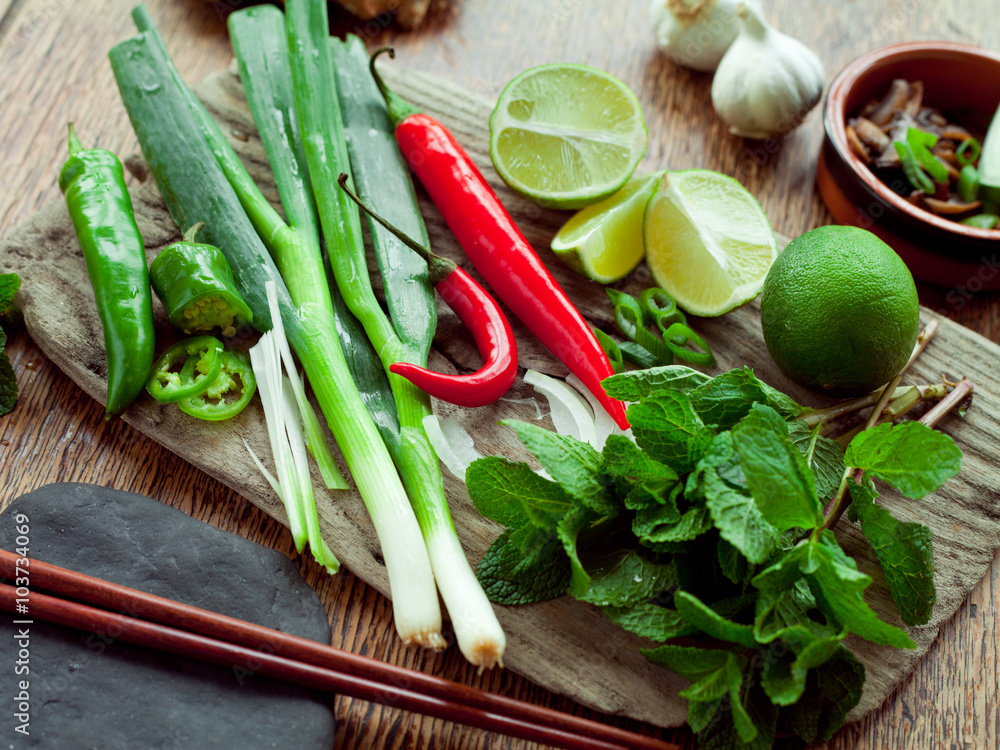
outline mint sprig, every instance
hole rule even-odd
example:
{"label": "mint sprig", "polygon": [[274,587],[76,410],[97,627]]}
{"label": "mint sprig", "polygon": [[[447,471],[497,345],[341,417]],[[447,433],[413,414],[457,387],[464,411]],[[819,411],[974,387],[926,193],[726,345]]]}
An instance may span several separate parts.
{"label": "mint sprig", "polygon": [[[851,477],[865,474],[891,484],[912,498],[934,490],[959,470],[961,456],[951,439],[916,422],[863,430],[845,450],[824,434],[826,418],[846,410],[807,410],[761,381],[747,367],[712,378],[686,367],[672,366],[617,375],[604,382],[611,395],[631,401],[628,412],[634,438],[612,435],[601,452],[580,441],[524,423],[506,422],[543,467],[545,476],[527,466],[491,456],[474,462],[466,474],[471,499],[480,512],[507,527],[482,559],[476,572],[493,601],[506,604],[527,603],[566,594],[600,607],[614,623],[657,644],[642,653],[692,682],[681,694],[689,700],[689,721],[704,748],[770,748],[778,735],[792,733],[809,742],[828,740],[860,698],[865,671],[842,643],[849,634],[902,649],[915,646],[905,631],[881,619],[864,599],[873,578],[859,571],[830,530],[848,498],[853,498],[852,515],[871,542],[905,624],[927,622],[934,599],[930,534],[921,524],[899,521],[880,506],[870,477],[857,484]],[[677,638],[701,638],[708,648],[676,644]]]}
{"label": "mint sprig", "polygon": [[[0,327],[0,416],[12,411],[17,399],[17,383],[14,371],[8,355],[4,350],[7,342],[6,332]],[[20,286],[20,278],[15,274],[0,274],[0,312],[5,311],[13,302],[14,297]]]}

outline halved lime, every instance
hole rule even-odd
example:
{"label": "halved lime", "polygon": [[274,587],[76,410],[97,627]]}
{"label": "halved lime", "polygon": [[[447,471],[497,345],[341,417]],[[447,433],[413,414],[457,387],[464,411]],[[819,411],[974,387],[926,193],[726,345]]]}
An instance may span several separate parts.
{"label": "halved lime", "polygon": [[634,171],[647,146],[647,133],[638,99],[625,84],[604,72],[584,65],[560,63],[530,68],[513,79],[504,89],[490,118],[490,155],[498,174],[514,191],[531,200],[551,208],[582,208],[610,195],[622,187]]}
{"label": "halved lime", "polygon": [[733,178],[707,169],[668,172],[647,206],[644,225],[644,240],[647,264],[657,284],[670,294],[684,310],[699,316],[718,316],[748,302],[757,295],[772,264],[778,255],[774,233],[767,218],[756,199]]}
{"label": "halved lime", "polygon": [[602,284],[608,284],[623,278],[639,264],[644,256],[643,233],[643,218],[647,203],[665,171],[634,176],[624,187],[607,198],[583,209],[571,217],[552,239],[551,248],[562,261],[579,273]]}

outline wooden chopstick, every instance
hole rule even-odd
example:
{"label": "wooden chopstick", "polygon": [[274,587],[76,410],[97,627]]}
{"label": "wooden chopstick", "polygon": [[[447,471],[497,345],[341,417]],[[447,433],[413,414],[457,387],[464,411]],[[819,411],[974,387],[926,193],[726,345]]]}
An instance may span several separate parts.
{"label": "wooden chopstick", "polygon": [[[253,672],[311,687],[399,708],[527,740],[575,750],[680,750],[676,745],[583,718],[485,692],[461,684],[364,657],[309,640],[142,592],[32,559],[30,563],[30,612],[27,616],[93,632],[118,632],[121,640],[225,666],[261,665]],[[0,549],[0,577],[13,580],[17,555]],[[0,583],[0,608],[15,611],[15,588]],[[79,601],[75,602],[40,593],[44,591]]]}

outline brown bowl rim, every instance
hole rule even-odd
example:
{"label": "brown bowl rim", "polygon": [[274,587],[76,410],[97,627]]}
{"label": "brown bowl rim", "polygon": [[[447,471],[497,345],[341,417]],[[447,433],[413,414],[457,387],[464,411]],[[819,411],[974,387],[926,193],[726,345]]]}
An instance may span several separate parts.
{"label": "brown bowl rim", "polygon": [[871,68],[875,63],[900,61],[918,58],[922,52],[947,53],[977,57],[1000,66],[1000,55],[974,45],[944,41],[920,41],[899,43],[865,53],[848,64],[836,77],[831,84],[826,101],[824,115],[826,133],[838,154],[858,180],[876,198],[914,221],[930,225],[942,231],[970,239],[994,241],[1000,238],[1000,229],[985,229],[966,226],[958,222],[944,219],[911,204],[886,186],[850,148],[846,134],[846,114],[844,107],[848,94],[862,73]]}

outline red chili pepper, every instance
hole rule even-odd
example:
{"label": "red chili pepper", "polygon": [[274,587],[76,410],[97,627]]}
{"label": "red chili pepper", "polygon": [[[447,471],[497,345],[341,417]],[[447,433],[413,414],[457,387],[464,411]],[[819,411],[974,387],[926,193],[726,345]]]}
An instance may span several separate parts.
{"label": "red chili pepper", "polygon": [[338,184],[364,211],[427,261],[431,282],[442,298],[471,332],[483,361],[483,366],[474,373],[459,375],[442,374],[407,362],[392,363],[390,372],[402,376],[427,393],[447,402],[466,407],[480,407],[495,402],[512,386],[517,372],[517,356],[515,339],[509,323],[494,299],[464,270],[451,261],[436,255],[399,230],[364,204],[347,186],[348,175],[340,174]]}
{"label": "red chili pepper", "polygon": [[393,56],[392,49],[384,48],[373,53],[370,64],[371,72],[384,96],[402,153],[421,181],[469,258],[494,291],[551,352],[570,369],[597,398],[621,428],[628,428],[624,404],[608,396],[601,384],[602,380],[614,374],[610,362],[587,323],[531,247],[466,152],[442,124],[403,101],[386,87],[375,69],[375,59],[385,50]]}

